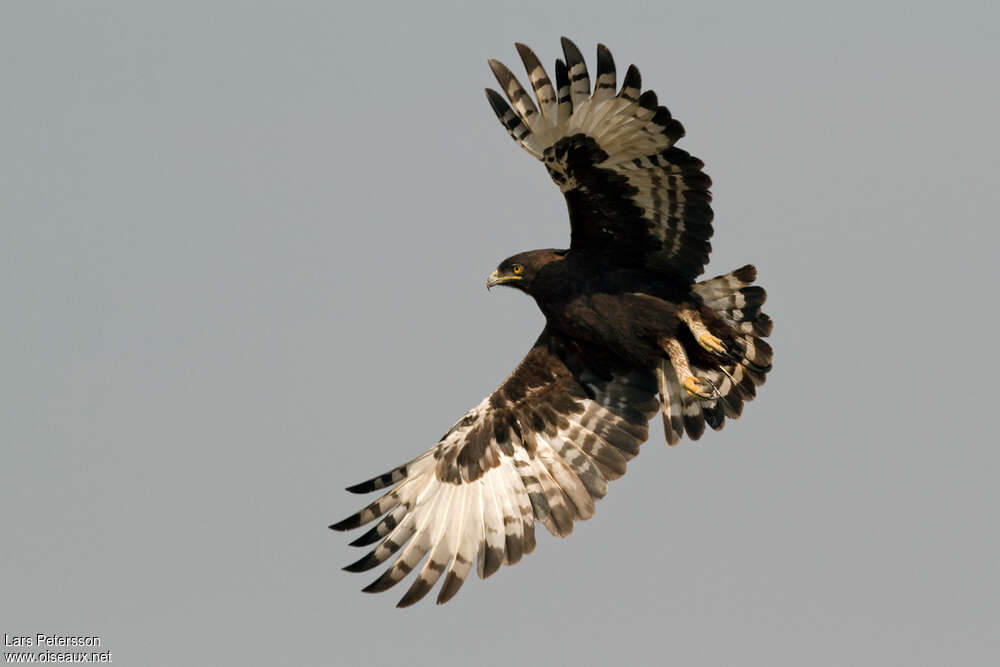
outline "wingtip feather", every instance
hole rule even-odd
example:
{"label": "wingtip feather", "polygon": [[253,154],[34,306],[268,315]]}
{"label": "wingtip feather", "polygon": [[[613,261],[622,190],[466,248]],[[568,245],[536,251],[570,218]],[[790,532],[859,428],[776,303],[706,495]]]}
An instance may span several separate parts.
{"label": "wingtip feather", "polygon": [[436,600],[436,604],[440,605],[445,603],[452,599],[464,583],[464,578],[457,576],[453,571],[449,571],[446,576]]}
{"label": "wingtip feather", "polygon": [[382,561],[376,557],[374,551],[367,554],[360,559],[342,568],[345,571],[355,573],[367,571],[379,565]]}
{"label": "wingtip feather", "polygon": [[411,606],[425,597],[432,587],[434,582],[420,577],[418,577],[400,600],[394,605],[398,608],[405,608]]}
{"label": "wingtip feather", "polygon": [[599,43],[597,46],[597,74],[599,75],[614,72],[615,68],[613,57],[609,49],[603,44]]}
{"label": "wingtip feather", "polygon": [[360,591],[367,593],[377,593],[384,592],[399,582],[393,579],[391,575],[393,568],[390,568],[377,579]]}
{"label": "wingtip feather", "polygon": [[360,516],[357,514],[353,514],[345,519],[328,526],[329,529],[340,532],[346,531],[360,526]]}
{"label": "wingtip feather", "polygon": [[563,35],[560,39],[561,45],[567,60],[567,64],[572,64],[583,60],[582,54],[579,49],[573,41]]}
{"label": "wingtip feather", "polygon": [[498,116],[502,116],[509,108],[502,95],[495,90],[490,88],[486,88],[485,91],[487,98],[494,111]]}

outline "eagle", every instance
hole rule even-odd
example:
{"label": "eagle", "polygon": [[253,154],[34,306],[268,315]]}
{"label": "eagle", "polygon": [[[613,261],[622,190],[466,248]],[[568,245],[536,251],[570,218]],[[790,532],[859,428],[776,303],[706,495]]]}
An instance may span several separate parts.
{"label": "eagle", "polygon": [[531,48],[515,44],[535,95],[533,99],[506,66],[495,60],[487,61],[505,95],[486,88],[489,105],[516,143],[541,162],[566,199],[571,227],[570,248],[530,250],[503,260],[489,276],[486,287],[508,286],[533,297],[545,318],[545,327],[520,364],[496,390],[458,420],[432,448],[403,465],[346,490],[355,493],[384,492],[375,501],[329,528],[342,531],[377,522],[350,544],[375,548],[343,569],[358,573],[395,560],[364,592],[384,592],[421,566],[397,606],[406,607],[423,598],[443,575],[436,603],[453,598],[474,566],[482,579],[534,551],[536,521],[558,538],[571,534],[575,521],[591,518],[610,481],[619,478],[648,436],[648,421],[661,412],[666,441],[674,446],[685,432],[693,440],[739,416],[771,369],[772,349],[763,339],[772,332],[772,320],[760,310],[766,296],[751,265],[699,282],[709,255],[712,232],[711,183],[702,161],[675,145],[685,132],[652,90],[642,91],[639,69],[629,65],[619,89],[612,53],[599,43],[594,84],[578,46],[564,37],[553,83]]}

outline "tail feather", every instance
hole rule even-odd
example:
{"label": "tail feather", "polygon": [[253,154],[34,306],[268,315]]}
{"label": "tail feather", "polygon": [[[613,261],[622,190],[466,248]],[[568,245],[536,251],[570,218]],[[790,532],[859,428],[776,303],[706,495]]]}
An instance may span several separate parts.
{"label": "tail feather", "polygon": [[666,439],[669,445],[676,445],[684,433],[683,417],[683,407],[682,390],[675,371],[667,359],[661,359],[657,372],[657,377],[662,405],[662,412]]}
{"label": "tail feather", "polygon": [[757,271],[752,265],[747,265],[731,273],[713,278],[696,284],[693,289],[694,293],[701,298],[703,305],[715,312],[718,317],[733,330],[757,338],[769,336],[773,329],[773,324],[769,316],[761,312],[760,308],[766,300],[766,292],[762,287],[750,284],[756,279]]}
{"label": "tail feather", "polygon": [[[697,283],[692,292],[701,303],[703,320],[710,332],[721,340],[725,351],[711,354],[700,347],[692,336],[682,337],[694,375],[714,387],[714,396],[710,398],[695,397],[683,390],[664,400],[664,419],[668,444],[673,444],[679,440],[677,425],[680,420],[691,439],[696,440],[703,434],[705,424],[717,431],[724,426],[726,418],[735,419],[741,415],[744,403],[755,399],[757,386],[763,385],[772,364],[773,352],[771,346],[762,339],[772,332],[773,322],[761,309],[766,300],[766,290],[751,283],[757,278],[757,271],[751,264],[730,273]],[[675,369],[667,362],[662,368],[661,395],[675,386],[679,387]]]}

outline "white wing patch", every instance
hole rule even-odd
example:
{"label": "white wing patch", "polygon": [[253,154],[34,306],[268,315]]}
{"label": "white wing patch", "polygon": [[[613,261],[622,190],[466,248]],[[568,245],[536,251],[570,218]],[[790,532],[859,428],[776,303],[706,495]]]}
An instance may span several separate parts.
{"label": "white wing patch", "polygon": [[[401,467],[348,490],[363,492],[394,486],[376,501],[330,528],[346,531],[379,519],[375,526],[351,544],[359,547],[379,542],[367,555],[344,569],[355,572],[367,571],[395,557],[384,573],[363,591],[382,592],[395,585],[424,562],[398,606],[407,606],[423,598],[444,575],[436,601],[442,604],[456,594],[475,564],[480,578],[491,576],[502,564],[513,565],[535,548],[534,522],[541,522],[552,534],[562,537],[572,533],[574,521],[592,517],[596,501],[607,493],[608,481],[620,476],[647,436],[646,420],[658,410],[654,386],[636,377],[616,377],[609,381],[581,379],[580,384],[564,375],[544,387],[533,387],[536,398],[528,397],[515,409],[518,431],[503,445],[493,436],[483,452],[481,461],[493,461],[477,479],[466,479],[455,470],[463,463],[459,456],[480,430],[498,416],[488,398],[464,415],[435,447]],[[537,395],[570,380],[578,398],[557,404],[573,407],[557,413]],[[548,411],[551,415],[541,429],[531,416]]]}

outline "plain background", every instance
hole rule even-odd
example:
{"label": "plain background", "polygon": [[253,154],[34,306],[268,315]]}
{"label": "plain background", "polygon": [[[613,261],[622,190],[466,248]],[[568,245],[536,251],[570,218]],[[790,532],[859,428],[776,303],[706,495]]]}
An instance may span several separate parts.
{"label": "plain background", "polygon": [[[989,665],[1000,655],[1000,557],[996,380],[1000,17],[996,3],[600,3],[91,2],[6,2],[0,10],[0,435],[1,441],[0,632],[98,634],[119,665],[423,665],[516,664]],[[534,303],[514,290],[484,290],[484,279],[501,259],[521,250],[569,243],[564,201],[541,167],[512,143],[483,99],[492,56],[521,71],[512,42],[525,41],[550,64],[565,33],[592,59],[597,41],[609,45],[622,71],[632,61],[689,132],[680,145],[707,161],[717,199],[712,276],[753,261],[770,296],[776,370],[742,419],[700,441],[667,448],[659,424],[630,471],[566,541],[542,533],[535,554],[484,583],[473,577],[449,605],[393,609],[405,586],[375,597],[357,591],[374,577],[339,571],[361,554],[325,527],[367,501],[341,489],[421,453],[511,371],[543,325]]]}

